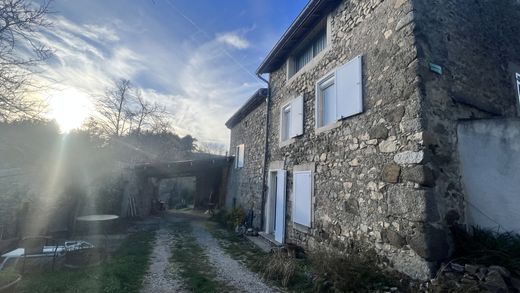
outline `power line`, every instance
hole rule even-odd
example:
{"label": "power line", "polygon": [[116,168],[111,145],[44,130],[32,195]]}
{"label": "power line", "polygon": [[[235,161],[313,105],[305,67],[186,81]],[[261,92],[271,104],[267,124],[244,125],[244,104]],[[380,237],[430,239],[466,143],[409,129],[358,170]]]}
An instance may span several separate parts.
{"label": "power line", "polygon": [[[204,35],[210,40],[212,39],[210,34],[208,33],[194,21],[174,5],[170,0],[166,0],[166,3],[173,9],[182,17],[187,21],[195,28]],[[234,57],[224,48],[220,48],[221,51],[237,65],[251,76],[252,76],[255,81],[257,81],[257,76],[250,71],[239,61]]]}

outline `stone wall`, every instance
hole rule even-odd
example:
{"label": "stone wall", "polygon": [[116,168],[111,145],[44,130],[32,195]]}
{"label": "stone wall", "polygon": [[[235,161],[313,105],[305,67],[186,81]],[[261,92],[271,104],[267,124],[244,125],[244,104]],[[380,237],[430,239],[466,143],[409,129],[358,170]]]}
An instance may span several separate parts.
{"label": "stone wall", "polygon": [[230,155],[234,155],[236,145],[244,144],[244,168],[236,168],[232,164],[228,180],[226,198],[226,208],[230,209],[234,206],[243,208],[246,210],[253,209],[255,215],[254,222],[255,227],[260,228],[261,218],[262,177],[265,143],[265,136],[266,110],[265,101],[231,129],[230,150]]}
{"label": "stone wall", "polygon": [[[435,196],[440,218],[427,225],[448,231],[449,226],[455,224],[464,224],[466,203],[463,185],[459,154],[457,150],[457,124],[462,120],[511,117],[517,114],[517,102],[512,69],[520,64],[520,39],[516,36],[520,34],[520,8],[517,0],[479,0],[475,1],[453,0],[413,0],[414,11],[416,43],[418,50],[421,110],[425,148],[425,159],[421,167],[425,171],[424,175],[433,178],[431,191]],[[430,70],[431,63],[442,66],[442,74],[435,73]]]}
{"label": "stone wall", "polygon": [[[431,189],[426,188],[433,183],[430,174],[420,165],[425,157],[419,86],[417,77],[418,65],[415,42],[412,4],[405,0],[376,0],[372,1],[344,1],[331,14],[331,46],[313,67],[287,81],[285,64],[270,75],[273,103],[270,112],[273,121],[269,126],[269,162],[283,161],[288,174],[287,188],[288,192],[286,233],[288,242],[294,242],[311,250],[344,250],[352,241],[375,248],[380,254],[387,256],[396,268],[417,278],[427,278],[436,261],[443,258],[446,250],[443,232],[421,224],[439,218]],[[317,80],[333,69],[346,63],[358,55],[363,55],[364,113],[344,120],[335,129],[315,134],[315,85]],[[301,232],[293,227],[291,216],[292,170],[294,166],[315,162],[314,187],[314,216],[312,228],[306,233]],[[283,103],[300,95],[304,95],[304,134],[288,146],[279,147],[280,108]],[[426,233],[440,239],[436,250],[425,244]]]}

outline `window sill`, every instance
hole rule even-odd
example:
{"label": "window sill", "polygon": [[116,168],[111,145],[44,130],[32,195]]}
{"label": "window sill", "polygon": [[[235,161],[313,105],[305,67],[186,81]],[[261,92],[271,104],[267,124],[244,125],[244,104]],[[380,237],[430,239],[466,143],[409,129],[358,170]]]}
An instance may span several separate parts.
{"label": "window sill", "polygon": [[311,228],[304,225],[293,222],[293,229],[297,231],[302,233],[309,234]]}
{"label": "window sill", "polygon": [[279,141],[279,146],[280,148],[291,145],[293,143],[296,141],[296,138],[292,138],[288,139],[284,141]]}
{"label": "window sill", "polygon": [[340,127],[342,123],[341,119],[340,121],[337,121],[334,123],[329,124],[325,126],[317,127],[315,129],[315,134],[318,135],[331,130]]}
{"label": "window sill", "polygon": [[330,51],[331,47],[329,44],[325,49],[324,49],[315,57],[308,63],[297,72],[295,73],[291,76],[286,79],[286,84],[288,85],[290,84],[300,76],[314,67],[318,64],[326,53]]}

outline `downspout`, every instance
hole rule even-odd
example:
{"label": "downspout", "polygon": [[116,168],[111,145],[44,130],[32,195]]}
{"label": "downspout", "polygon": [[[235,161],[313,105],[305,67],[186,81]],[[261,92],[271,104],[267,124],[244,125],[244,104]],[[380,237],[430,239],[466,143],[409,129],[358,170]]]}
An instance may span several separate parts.
{"label": "downspout", "polygon": [[269,128],[268,128],[270,120],[270,103],[271,93],[270,82],[262,77],[260,73],[257,73],[257,77],[261,80],[265,82],[267,85],[266,109],[265,137],[264,152],[263,172],[262,181],[262,186],[261,209],[261,220],[260,229],[264,229],[265,209],[265,201],[267,189],[266,185],[267,167],[268,155],[267,157],[268,151],[268,132]]}

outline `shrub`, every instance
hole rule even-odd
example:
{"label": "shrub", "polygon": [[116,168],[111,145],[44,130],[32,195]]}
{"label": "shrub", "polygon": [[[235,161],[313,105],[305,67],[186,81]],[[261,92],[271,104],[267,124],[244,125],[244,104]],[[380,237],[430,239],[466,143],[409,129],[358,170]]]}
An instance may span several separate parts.
{"label": "shrub", "polygon": [[379,289],[387,287],[395,287],[400,285],[397,276],[392,276],[393,273],[382,269],[379,265],[380,261],[374,251],[364,252],[360,250],[356,251],[352,251],[347,254],[325,253],[319,253],[311,255],[311,261],[315,282],[315,292],[365,292]]}
{"label": "shrub", "polygon": [[211,218],[211,220],[217,222],[226,227],[229,229],[234,229],[234,228],[243,224],[245,220],[246,215],[244,210],[242,208],[238,207],[233,209],[229,212],[227,212],[223,210],[221,210],[214,214]]}
{"label": "shrub", "polygon": [[244,210],[240,207],[236,208],[235,208],[228,214],[227,219],[228,225],[231,225],[231,227],[234,227],[242,225],[244,223],[246,215]]}
{"label": "shrub", "polygon": [[264,278],[272,280],[281,281],[282,286],[286,287],[295,275],[296,264],[296,260],[288,255],[286,252],[280,251],[276,251],[268,256],[263,269],[262,274]]}
{"label": "shrub", "polygon": [[453,228],[452,232],[455,245],[455,251],[454,258],[459,258],[466,262],[470,263],[486,265],[498,265],[504,267],[518,275],[520,272],[520,235],[509,232],[503,233],[497,233],[488,229],[473,227],[470,233],[460,228]]}

